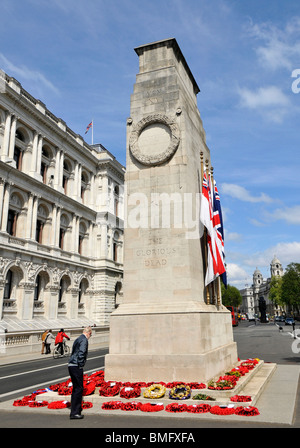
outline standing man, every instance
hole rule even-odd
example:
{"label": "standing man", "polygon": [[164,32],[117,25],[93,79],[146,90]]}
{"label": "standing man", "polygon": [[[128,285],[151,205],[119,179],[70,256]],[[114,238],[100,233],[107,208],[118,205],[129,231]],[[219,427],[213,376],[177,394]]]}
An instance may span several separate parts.
{"label": "standing man", "polygon": [[71,408],[70,419],[81,419],[85,417],[81,415],[82,407],[83,379],[83,368],[85,364],[87,356],[88,350],[88,341],[92,334],[92,330],[90,326],[84,329],[82,334],[74,341],[71,355],[68,366],[69,373],[71,378],[73,387],[71,399]]}

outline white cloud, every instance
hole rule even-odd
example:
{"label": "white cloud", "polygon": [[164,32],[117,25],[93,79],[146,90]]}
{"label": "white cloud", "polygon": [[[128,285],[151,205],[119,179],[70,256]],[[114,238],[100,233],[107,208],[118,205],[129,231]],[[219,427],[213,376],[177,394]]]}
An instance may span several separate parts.
{"label": "white cloud", "polygon": [[261,252],[256,253],[252,256],[248,256],[248,260],[244,261],[249,265],[254,267],[259,266],[265,267],[269,265],[275,254],[283,265],[286,265],[293,262],[298,262],[300,259],[300,242],[295,241],[293,242],[282,242],[278,243],[274,246],[272,246]]}
{"label": "white cloud", "polygon": [[242,235],[236,232],[226,232],[225,230],[225,234],[224,238],[226,242],[229,241],[233,241],[238,242],[242,240],[243,239]]}
{"label": "white cloud", "polygon": [[281,220],[285,221],[289,224],[300,225],[300,205],[295,205],[297,206],[289,207],[279,208],[275,210],[271,213],[268,213],[267,216],[270,220]]}
{"label": "white cloud", "polygon": [[283,119],[290,110],[290,101],[287,95],[284,94],[278,87],[274,86],[268,86],[266,87],[261,87],[256,90],[252,90],[245,88],[239,88],[238,93],[240,97],[240,106],[249,109],[258,111],[263,117],[272,122],[281,123]]}
{"label": "white cloud", "polygon": [[278,87],[274,86],[268,86],[266,87],[259,87],[256,91],[252,91],[246,88],[238,90],[240,95],[241,101],[241,105],[248,108],[252,109],[265,108],[277,106],[281,107],[285,107],[289,105],[289,99]]}
{"label": "white cloud", "polygon": [[252,22],[248,28],[248,32],[260,42],[256,49],[256,52],[259,60],[265,69],[269,69],[276,70],[281,68],[291,70],[295,61],[299,60],[300,52],[300,40],[299,36],[300,22],[300,17],[295,17],[286,23],[286,27],[280,28],[271,23],[253,24]]}
{"label": "white cloud", "polygon": [[247,271],[237,264],[233,263],[228,263],[226,266],[228,281],[229,284],[238,288],[243,288],[247,282],[249,283],[252,279],[252,277],[246,272]]}
{"label": "white cloud", "polygon": [[17,66],[8,59],[0,52],[0,65],[6,73],[10,76],[16,77],[18,81],[23,82],[23,80],[33,82],[39,89],[41,85],[45,87],[49,90],[56,94],[59,94],[59,91],[41,72],[29,69],[29,68],[23,65]]}
{"label": "white cloud", "polygon": [[260,195],[258,196],[254,196],[249,193],[244,187],[234,184],[226,183],[222,183],[224,184],[221,184],[222,193],[245,202],[257,203],[261,202],[266,203],[270,203],[274,202],[274,200],[264,193],[260,193]]}

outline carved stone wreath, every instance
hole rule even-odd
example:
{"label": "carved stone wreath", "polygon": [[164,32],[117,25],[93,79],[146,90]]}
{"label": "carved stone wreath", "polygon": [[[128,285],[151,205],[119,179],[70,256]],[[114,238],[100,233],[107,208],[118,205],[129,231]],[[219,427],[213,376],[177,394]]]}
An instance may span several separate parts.
{"label": "carved stone wreath", "polygon": [[146,117],[141,120],[134,126],[130,137],[129,144],[130,150],[135,159],[141,163],[149,166],[158,165],[168,160],[177,150],[180,140],[180,132],[176,122],[165,115],[161,114],[154,114]]}

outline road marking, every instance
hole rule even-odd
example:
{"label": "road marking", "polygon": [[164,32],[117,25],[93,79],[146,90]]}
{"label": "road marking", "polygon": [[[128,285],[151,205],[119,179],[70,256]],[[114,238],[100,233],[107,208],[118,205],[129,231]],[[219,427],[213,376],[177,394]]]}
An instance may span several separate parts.
{"label": "road marking", "polygon": [[[10,395],[17,394],[18,394],[25,391],[29,389],[33,389],[33,391],[37,389],[40,389],[42,386],[49,385],[49,381],[43,383],[41,383],[24,388],[5,393],[0,395],[0,401],[2,397],[6,397]],[[56,384],[59,382],[60,382],[69,378],[69,376],[65,376],[65,377],[58,378],[52,381],[51,383]],[[104,369],[104,366],[103,366],[96,369],[92,369],[84,372],[85,373],[96,372],[96,371]]]}
{"label": "road marking", "polygon": [[[64,366],[64,364],[60,364],[58,365],[53,366],[49,366],[42,368],[33,370],[19,373],[17,374],[13,374],[1,377],[0,376],[0,380],[11,378],[18,376],[24,375],[41,371],[46,370],[53,369],[51,368],[56,368]],[[104,356],[105,355],[102,355],[91,358],[88,359],[90,360],[100,358]],[[67,365],[66,363],[65,366]]]}

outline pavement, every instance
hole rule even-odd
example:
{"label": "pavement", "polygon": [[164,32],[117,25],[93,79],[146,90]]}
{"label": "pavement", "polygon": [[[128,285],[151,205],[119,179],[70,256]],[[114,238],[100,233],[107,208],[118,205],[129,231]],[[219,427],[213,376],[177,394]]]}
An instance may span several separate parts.
{"label": "pavement", "polygon": [[[234,424],[244,423],[246,425],[251,422],[251,427],[256,424],[260,427],[274,426],[279,427],[300,427],[300,419],[297,415],[300,411],[297,406],[298,390],[298,385],[300,366],[296,365],[279,365],[261,362],[260,368],[244,384],[240,383],[242,378],[238,381],[239,389],[236,393],[243,395],[251,394],[254,400],[251,404],[259,409],[259,415],[248,417],[235,415],[225,416],[213,415],[209,413],[199,414],[193,414],[185,412],[172,414],[164,410],[154,415],[160,418],[160,423],[174,418],[180,426],[185,424],[185,420],[189,422],[196,421],[201,425],[205,425],[205,421],[210,426],[215,423],[217,427],[220,422],[230,422]],[[26,414],[45,416],[50,414],[60,416],[69,415],[69,409],[50,410],[46,407],[30,408],[28,406],[20,407],[13,406],[13,399],[0,403],[0,413],[16,414],[16,422],[22,414],[25,418]],[[120,417],[125,414],[142,419],[150,418],[149,414],[138,411],[125,412],[120,410],[106,411],[101,408],[103,401],[110,401],[112,398],[102,397],[98,393],[84,398],[84,400],[93,402],[93,407],[84,411],[85,416],[102,416],[112,414],[116,417]],[[29,360],[40,357],[40,354],[32,354],[0,359],[0,365]],[[47,395],[40,395],[42,400],[52,401],[63,398],[51,392]],[[226,397],[214,402],[206,402],[212,405],[226,401]],[[188,404],[195,404],[195,400],[191,400]],[[144,401],[139,398],[135,401]],[[165,401],[159,398],[160,403]]]}

